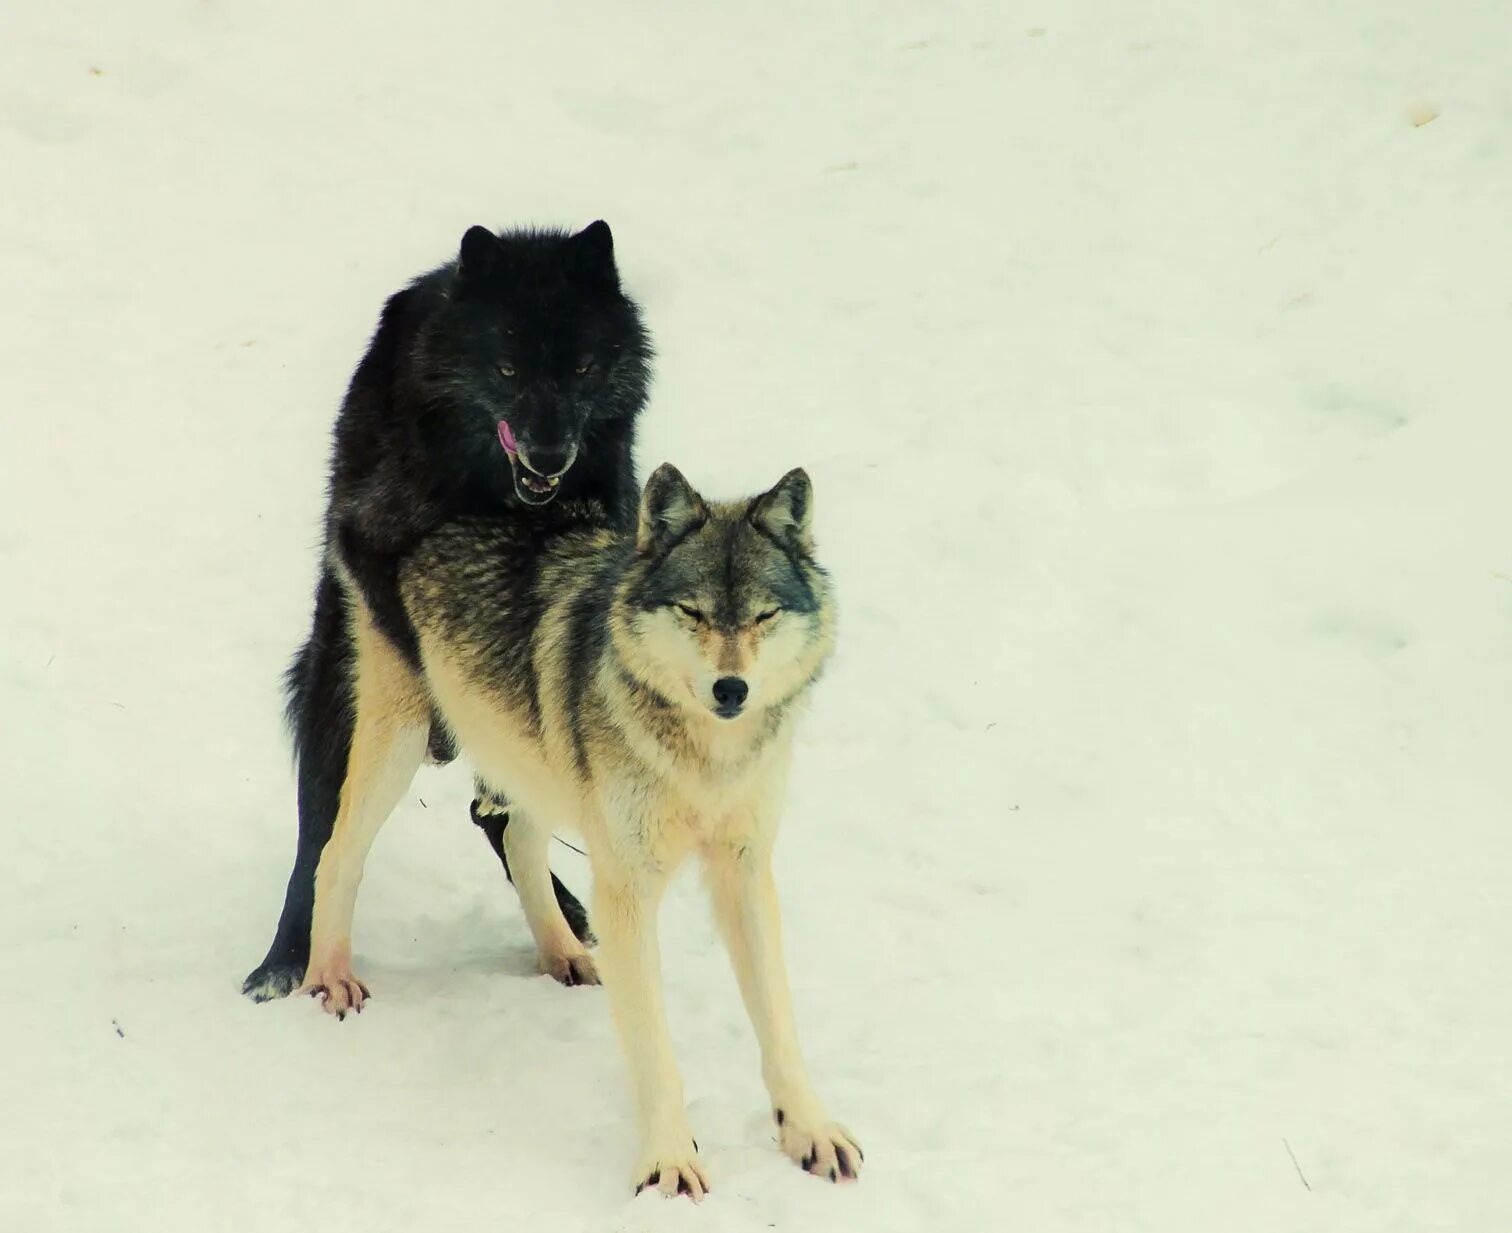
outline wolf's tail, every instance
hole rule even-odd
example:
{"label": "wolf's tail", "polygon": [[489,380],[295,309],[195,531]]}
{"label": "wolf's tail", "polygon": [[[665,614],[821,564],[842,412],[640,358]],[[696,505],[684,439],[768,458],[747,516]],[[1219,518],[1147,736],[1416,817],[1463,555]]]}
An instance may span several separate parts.
{"label": "wolf's tail", "polygon": [[[348,623],[347,600],[335,575],[326,569],[317,584],[311,633],[285,672],[285,716],[292,736],[297,761],[311,754],[323,733],[343,744],[352,719],[351,674],[353,655]],[[344,767],[346,749],[340,750],[340,760]],[[341,714],[328,714],[334,708]]]}

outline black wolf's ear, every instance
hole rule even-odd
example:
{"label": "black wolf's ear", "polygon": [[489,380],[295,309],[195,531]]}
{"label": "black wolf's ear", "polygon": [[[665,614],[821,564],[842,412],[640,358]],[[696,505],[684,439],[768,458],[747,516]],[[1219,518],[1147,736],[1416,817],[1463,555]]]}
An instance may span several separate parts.
{"label": "black wolf's ear", "polygon": [[812,484],[806,472],[801,467],[789,471],[772,489],[752,501],[747,517],[750,521],[783,542],[792,541],[806,554],[813,551],[812,524]]}
{"label": "black wolf's ear", "polygon": [[493,232],[482,226],[473,226],[463,236],[460,247],[458,263],[459,276],[464,279],[483,278],[496,272],[503,266],[504,254],[503,247]]}
{"label": "black wolf's ear", "polygon": [[582,231],[568,238],[565,244],[566,255],[565,262],[569,275],[585,285],[598,286],[613,290],[619,288],[619,280],[614,258],[612,233],[606,221],[599,220],[592,223]]}
{"label": "black wolf's ear", "polygon": [[662,463],[648,480],[642,495],[636,541],[637,550],[642,553],[656,552],[706,521],[710,515],[707,506],[678,470],[669,463]]}

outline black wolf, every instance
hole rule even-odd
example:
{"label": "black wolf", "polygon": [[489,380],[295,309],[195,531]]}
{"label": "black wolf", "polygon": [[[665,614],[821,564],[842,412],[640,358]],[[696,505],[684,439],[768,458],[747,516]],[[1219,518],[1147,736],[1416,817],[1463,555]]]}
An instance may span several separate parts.
{"label": "black wolf", "polygon": [[[387,302],[371,344],[353,376],[335,427],[323,556],[311,632],[287,673],[289,717],[297,761],[299,829],[295,860],[273,944],[242,989],[257,1001],[285,995],[303,982],[337,1013],[360,1007],[366,992],[350,973],[350,924],[361,865],[376,829],[406,789],[427,748],[441,762],[453,756],[450,738],[434,716],[421,678],[416,637],[398,594],[398,563],[429,531],[461,516],[502,516],[530,525],[536,508],[560,497],[599,503],[618,527],[633,528],[639,499],[632,466],[635,424],[647,398],[651,349],[637,306],[621,289],[609,226],[599,220],[577,234],[548,230],[493,232],[476,226],[464,234],[457,259],[415,280]],[[502,858],[506,811],[481,786],[473,814]],[[582,907],[557,883],[561,906],[581,937],[588,932]]]}

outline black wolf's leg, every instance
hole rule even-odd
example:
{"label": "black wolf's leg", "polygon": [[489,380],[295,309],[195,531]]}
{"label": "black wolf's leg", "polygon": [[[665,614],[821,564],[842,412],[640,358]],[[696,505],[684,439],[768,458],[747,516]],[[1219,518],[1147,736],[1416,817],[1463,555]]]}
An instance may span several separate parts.
{"label": "black wolf's leg", "polygon": [[433,710],[427,749],[427,759],[431,764],[439,766],[448,765],[456,759],[459,753],[455,740]]}
{"label": "black wolf's leg", "polygon": [[326,573],[317,588],[313,629],[288,672],[288,711],[295,742],[298,782],[298,839],[295,859],[274,939],[264,960],[244,981],[243,992],[258,1002],[285,996],[301,984],[308,962],[316,869],[323,849],[331,836],[349,756],[354,723],[351,673],[353,652],[348,631],[346,601],[335,578]]}
{"label": "black wolf's leg", "polygon": [[[500,862],[509,881],[514,883],[504,846],[504,833],[509,821],[508,804],[504,797],[479,780],[475,780],[475,798],[471,806],[472,821],[481,829]],[[592,945],[596,940],[590,927],[586,909],[553,873],[552,882],[559,907],[576,937],[586,945]]]}

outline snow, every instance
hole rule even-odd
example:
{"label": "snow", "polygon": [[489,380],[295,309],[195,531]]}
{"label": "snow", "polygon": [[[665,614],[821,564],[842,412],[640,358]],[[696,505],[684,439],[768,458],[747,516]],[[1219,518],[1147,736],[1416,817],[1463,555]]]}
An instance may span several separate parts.
{"label": "snow", "polygon": [[[1512,1211],[1512,902],[1507,894],[1512,668],[1506,373],[1512,31],[1499,4],[1299,3],[748,5],[105,5],[10,9],[0,123],[5,182],[0,548],[6,845],[0,961],[0,1228],[23,1229],[691,1231],[1492,1231]],[[868,1149],[858,1186],[819,1185],[776,1153],[748,1026],[693,877],[678,882],[664,921],[669,1009],[715,1193],[702,1206],[629,1195],[629,1094],[601,995],[535,978],[526,924],[466,811],[466,774],[426,769],[374,848],[359,908],[355,949],[375,1003],[340,1026],[302,999],[254,1007],[237,990],[269,941],[294,844],[293,792],[276,683],[307,622],[330,419],[384,297],[475,224],[603,218],[660,346],[641,462],[671,458],[711,494],[749,493],[801,462],[815,478],[821,546],[844,600],[841,650],[808,724],[779,856],[792,974],[806,1049],[822,1094]],[[557,870],[584,892],[583,858],[559,847]]]}

